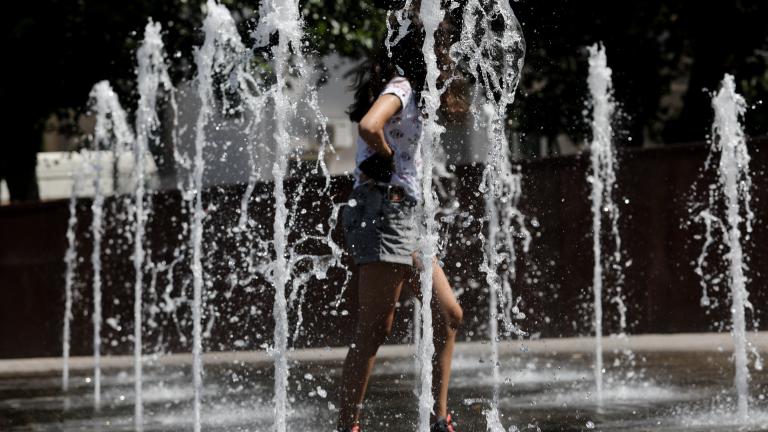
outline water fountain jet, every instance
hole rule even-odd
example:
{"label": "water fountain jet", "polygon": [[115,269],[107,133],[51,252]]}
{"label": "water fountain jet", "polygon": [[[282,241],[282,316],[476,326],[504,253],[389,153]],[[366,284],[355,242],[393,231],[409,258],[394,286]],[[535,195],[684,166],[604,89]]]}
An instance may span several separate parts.
{"label": "water fountain jet", "polygon": [[81,188],[82,176],[80,168],[72,171],[72,181],[73,183],[68,207],[69,215],[67,225],[66,237],[68,246],[64,256],[65,266],[65,308],[63,322],[62,351],[62,391],[67,392],[69,388],[69,377],[70,371],[69,366],[70,352],[71,322],[73,318],[72,309],[74,280],[75,276],[75,269],[77,261],[77,242],[75,230],[77,226],[77,198]]}
{"label": "water fountain jet", "polygon": [[203,23],[203,30],[205,37],[203,44],[196,53],[197,77],[197,95],[200,105],[195,128],[195,147],[191,188],[193,192],[193,208],[190,216],[192,253],[193,295],[193,375],[194,397],[193,403],[194,413],[194,430],[200,432],[201,401],[203,388],[202,377],[203,370],[202,357],[203,330],[202,326],[204,275],[202,259],[202,246],[204,231],[203,197],[205,161],[204,154],[207,142],[206,128],[214,106],[214,76],[227,70],[230,65],[238,61],[245,51],[233,19],[228,10],[214,0],[207,0],[207,15]]}
{"label": "water fountain jet", "polygon": [[737,93],[733,75],[725,74],[720,90],[711,98],[714,115],[710,152],[705,165],[706,170],[717,164],[718,180],[717,186],[710,187],[708,206],[696,215],[696,219],[703,221],[706,229],[706,239],[698,263],[697,271],[705,287],[701,303],[707,307],[709,303],[706,287],[707,280],[703,270],[705,260],[715,242],[714,233],[719,231],[722,238],[719,243],[726,252],[724,258],[727,263],[726,276],[731,293],[731,330],[734,346],[734,362],[735,368],[734,385],[737,395],[736,413],[741,422],[749,418],[749,390],[748,341],[746,335],[746,311],[754,309],[749,299],[746,256],[744,246],[752,231],[754,216],[751,206],[751,192],[752,182],[749,166],[750,158],[741,121],[747,108],[744,98]]}
{"label": "water fountain jet", "polygon": [[95,84],[90,94],[93,112],[96,118],[93,140],[93,146],[90,154],[93,177],[94,196],[91,208],[93,215],[91,229],[93,240],[93,248],[91,256],[91,262],[93,274],[92,288],[93,292],[93,311],[92,315],[93,329],[94,383],[94,407],[98,410],[101,405],[101,338],[102,316],[102,263],[101,259],[102,249],[104,193],[102,182],[102,150],[112,150],[116,154],[124,153],[126,148],[133,142],[134,137],[127,120],[127,116],[110,84],[106,80]]}
{"label": "water fountain jet", "polygon": [[134,295],[134,377],[135,405],[134,422],[137,430],[143,430],[142,369],[142,317],[143,269],[145,258],[144,241],[146,218],[145,203],[146,183],[145,176],[147,151],[150,139],[159,125],[157,110],[157,100],[160,87],[167,92],[172,92],[173,88],[165,61],[164,47],[160,33],[162,28],[159,23],[150,21],[145,28],[144,39],[137,53],[137,81],[139,100],[136,115],[136,138],[134,146],[134,178],[135,184],[134,207],[134,246],[133,261],[135,274]]}
{"label": "water fountain jet", "polygon": [[615,292],[619,293],[614,298],[620,313],[620,333],[624,334],[624,326],[626,322],[624,305],[620,289],[621,270],[619,265],[621,246],[618,228],[618,208],[613,198],[616,179],[616,157],[612,142],[613,134],[611,123],[615,110],[615,103],[612,95],[611,70],[607,65],[605,49],[602,45],[596,44],[589,47],[589,73],[588,84],[591,96],[592,117],[590,123],[592,131],[592,139],[589,144],[590,160],[590,169],[588,178],[591,188],[590,198],[592,205],[593,271],[593,322],[595,337],[595,358],[594,369],[597,403],[601,404],[603,400],[603,385],[605,370],[603,356],[603,302],[606,273],[604,267],[603,218],[608,218],[614,243],[614,253],[611,258],[613,265],[608,268],[617,271]]}
{"label": "water fountain jet", "polygon": [[[512,287],[515,282],[518,248],[527,253],[531,237],[525,225],[525,218],[517,208],[522,191],[521,175],[512,168],[506,129],[507,113],[514,100],[524,62],[525,44],[520,26],[510,6],[505,2],[485,2],[470,0],[464,8],[461,38],[450,50],[451,56],[460,66],[466,68],[477,83],[479,104],[471,107],[476,127],[486,128],[490,145],[480,188],[485,197],[485,221],[487,225],[487,234],[481,237],[484,243],[483,261],[480,267],[488,285],[489,316],[488,320],[491,349],[491,370],[494,384],[491,405],[485,412],[488,428],[494,431],[504,430],[498,414],[499,388],[501,381],[499,353],[499,320],[504,324],[504,333],[522,337],[527,334],[513,322],[523,316],[516,308]],[[522,237],[521,245],[517,245],[516,236]]]}

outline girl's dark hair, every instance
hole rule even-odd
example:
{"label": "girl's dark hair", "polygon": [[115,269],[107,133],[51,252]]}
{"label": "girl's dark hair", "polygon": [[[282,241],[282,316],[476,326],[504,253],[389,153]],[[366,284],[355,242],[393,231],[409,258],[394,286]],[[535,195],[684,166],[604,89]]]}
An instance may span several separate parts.
{"label": "girl's dark hair", "polygon": [[423,87],[423,83],[426,78],[426,65],[422,53],[422,47],[424,40],[424,33],[423,26],[416,13],[409,13],[411,23],[405,36],[388,51],[383,38],[376,48],[372,56],[357,69],[356,81],[353,87],[355,91],[355,99],[347,112],[352,122],[358,122],[363,118],[386,85],[391,79],[397,76],[402,76],[408,80],[417,99]]}
{"label": "girl's dark hair", "polygon": [[[418,102],[426,77],[426,65],[422,51],[425,35],[422,22],[417,13],[421,1],[414,0],[407,14],[410,21],[407,34],[387,51],[384,37],[371,57],[357,69],[356,81],[352,88],[356,91],[354,101],[347,112],[351,121],[358,122],[363,118],[388,82],[396,76],[402,76],[408,80]],[[455,13],[449,13],[436,34],[436,53],[440,68],[440,78],[437,87],[442,87],[448,79],[452,78],[451,84],[444,94],[442,101],[441,113],[448,119],[458,118],[468,110],[467,86],[459,76],[448,54],[448,47],[458,39],[458,28]],[[393,28],[397,28],[398,24],[393,18],[389,25]]]}

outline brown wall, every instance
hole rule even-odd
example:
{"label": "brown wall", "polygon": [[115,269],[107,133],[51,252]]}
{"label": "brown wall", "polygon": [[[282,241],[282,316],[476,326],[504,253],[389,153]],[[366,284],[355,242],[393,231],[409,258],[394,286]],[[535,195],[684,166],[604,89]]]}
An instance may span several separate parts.
{"label": "brown wall", "polygon": [[[691,263],[699,255],[701,228],[686,224],[696,182],[700,191],[708,177],[701,175],[706,149],[696,145],[622,152],[617,183],[625,257],[632,262],[624,271],[631,332],[639,333],[712,331],[727,314],[725,306],[707,310],[699,305],[701,289]],[[529,254],[519,260],[516,290],[527,318],[518,323],[525,331],[547,337],[590,333],[592,261],[591,214],[586,178],[587,157],[567,157],[523,163],[524,195],[520,204],[534,237]],[[0,207],[0,358],[60,355],[67,201]],[[255,241],[229,229],[237,223],[242,187],[207,190],[205,254],[213,321],[206,349],[257,349],[272,338],[271,289],[262,279],[248,280],[242,252]],[[481,167],[459,167],[456,179],[444,182],[457,198],[459,214],[445,226],[446,252],[443,258],[449,278],[460,291],[466,319],[463,338],[484,339],[487,309],[482,274],[476,269],[481,259],[478,221],[468,223],[467,216],[479,217],[483,215],[482,197],[476,192]],[[104,324],[105,352],[124,353],[131,350],[133,269],[130,225],[126,217],[128,202],[120,197],[107,201],[104,265],[104,315],[119,327]],[[338,345],[346,342],[354,322],[355,278],[344,269],[332,269],[325,281],[312,280],[304,292],[303,329],[293,343],[296,347]],[[180,301],[175,316],[161,311],[166,288],[173,298],[192,291],[187,256],[184,251],[173,272],[160,271],[152,284],[151,269],[146,273],[146,350],[189,350],[189,304]],[[761,318],[765,313],[768,258],[768,232],[762,223],[768,216],[768,176],[765,172],[767,141],[752,142],[753,206],[758,221],[748,246],[751,299]],[[172,262],[175,248],[186,243],[184,206],[178,194],[166,193],[154,196],[148,227],[148,250],[153,263]],[[90,201],[82,200],[78,207],[79,258],[73,331],[73,354],[88,354],[91,340],[90,312]],[[329,214],[328,199],[317,199],[323,186],[318,180],[307,180],[299,207],[309,209],[299,220],[293,240],[309,232]],[[250,205],[251,216],[261,224],[254,230],[260,238],[272,238],[270,185],[260,185]],[[343,202],[351,187],[349,178],[334,178],[331,191],[335,202]],[[617,330],[615,307],[605,302],[607,331]],[[334,303],[348,275],[352,278],[339,309]],[[407,337],[407,322],[401,319],[392,340]],[[324,247],[314,242],[305,251],[318,252]],[[291,321],[298,321],[297,308],[292,308]],[[723,302],[728,301],[724,293],[715,294]],[[289,194],[298,186],[290,183]],[[402,316],[411,314],[404,306]]]}
{"label": "brown wall", "polygon": [[[630,326],[634,333],[695,332],[720,329],[716,323],[728,317],[727,308],[721,307],[709,310],[700,306],[701,290],[700,281],[691,264],[701,252],[703,230],[699,224],[690,224],[689,208],[713,178],[710,173],[701,174],[706,154],[703,146],[680,146],[661,149],[624,152],[621,156],[617,184],[621,215],[620,226],[625,258],[632,262],[625,270],[625,288]],[[561,325],[550,326],[535,320],[531,325],[547,335],[567,333],[561,320],[574,321],[578,315],[573,312],[575,305],[592,301],[590,294],[592,273],[591,209],[583,174],[589,161],[585,158],[542,161],[524,167],[525,179],[523,212],[538,219],[541,225],[528,263],[534,263],[543,272],[539,284],[525,284],[524,292],[544,291],[545,296],[530,301],[537,316],[543,314]],[[749,266],[751,299],[761,317],[765,314],[767,276],[762,269],[768,268],[768,233],[763,224],[768,216],[768,177],[766,171],[766,141],[752,142],[753,209],[756,215],[755,232],[745,248],[751,259]],[[608,314],[607,330],[617,329],[615,306],[606,303],[604,307]],[[589,315],[581,315],[576,328],[583,329]],[[712,295],[721,300],[721,306],[728,302],[723,291]]]}

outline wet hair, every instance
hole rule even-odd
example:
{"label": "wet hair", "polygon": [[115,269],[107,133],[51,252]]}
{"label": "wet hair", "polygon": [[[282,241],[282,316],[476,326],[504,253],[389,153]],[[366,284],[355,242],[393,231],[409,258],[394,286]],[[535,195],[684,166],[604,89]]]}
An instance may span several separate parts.
{"label": "wet hair", "polygon": [[[418,15],[419,1],[414,0],[407,14],[410,24],[407,32],[397,44],[392,44],[388,51],[383,37],[371,57],[356,70],[356,80],[352,88],[355,92],[354,101],[347,112],[351,121],[358,122],[364,117],[388,82],[395,77],[402,76],[408,80],[417,101],[419,101],[426,77],[426,65],[422,51],[425,33],[422,22]],[[450,85],[442,99],[441,113],[449,119],[465,114],[468,109],[467,87],[455,69],[448,53],[448,47],[458,39],[457,27],[449,13],[448,19],[442,22],[436,34],[436,51],[440,72],[438,89],[448,81]],[[398,24],[392,15],[390,25],[396,29]]]}

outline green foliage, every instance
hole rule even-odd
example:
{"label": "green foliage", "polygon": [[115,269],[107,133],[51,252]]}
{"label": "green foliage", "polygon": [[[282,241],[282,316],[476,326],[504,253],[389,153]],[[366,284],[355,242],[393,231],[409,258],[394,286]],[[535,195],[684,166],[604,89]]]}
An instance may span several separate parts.
{"label": "green foliage", "polygon": [[[740,90],[754,107],[747,115],[747,131],[753,135],[768,133],[768,110],[762,102],[768,100],[768,1],[739,0],[712,5],[682,0],[650,0],[639,2],[608,0],[527,0],[512,3],[524,29],[528,47],[527,62],[519,96],[511,120],[514,128],[528,136],[554,136],[563,132],[578,140],[587,135],[583,118],[586,96],[586,46],[602,40],[608,48],[609,64],[613,67],[616,96],[625,114],[622,127],[631,143],[702,141],[711,121],[710,96],[701,89],[715,90],[724,73],[735,74]],[[135,106],[135,52],[149,16],[163,25],[165,42],[173,65],[173,78],[177,81],[194,76],[193,51],[203,40],[199,30],[204,16],[204,0],[133,0],[121,3],[101,0],[51,0],[44,2],[10,2],[6,7],[7,24],[3,26],[2,49],[4,61],[0,85],[6,129],[0,162],[0,178],[9,171],[34,169],[34,154],[39,148],[42,122],[52,113],[70,113],[84,108],[91,85],[108,78],[121,95],[124,106]],[[327,0],[304,0],[301,4],[307,29],[307,47],[320,55],[334,53],[354,59],[365,59],[385,31],[385,11],[375,7],[373,1]],[[246,41],[257,17],[259,3],[253,0],[223,0],[238,21]]]}
{"label": "green foliage", "polygon": [[[30,129],[33,121],[38,123],[52,113],[73,109],[83,110],[91,85],[102,79],[110,80],[122,96],[124,105],[131,106],[135,101],[135,52],[141,40],[144,26],[149,18],[162,23],[164,31],[164,41],[173,65],[174,80],[188,79],[194,75],[193,51],[203,41],[200,29],[204,14],[204,0],[133,0],[129,2],[106,2],[99,0],[52,0],[42,7],[35,2],[24,2],[11,7],[12,24],[3,29],[4,52],[10,55],[11,67],[5,68],[1,85],[3,96],[19,104],[24,112],[23,128]],[[364,58],[384,30],[384,13],[367,2],[307,0],[302,7],[307,26],[308,46],[320,55],[332,52],[352,58]],[[244,40],[250,40],[249,34],[258,18],[257,2],[241,0],[223,0],[239,23]],[[36,147],[38,143],[26,142],[27,146]]]}
{"label": "green foliage", "polygon": [[335,53],[346,57],[360,59],[370,55],[380,37],[386,33],[386,27],[385,23],[386,11],[375,7],[371,2],[363,1],[335,0],[307,0],[303,7],[303,13],[310,45],[320,54]]}
{"label": "green foliage", "polygon": [[617,128],[624,134],[625,145],[638,145],[646,141],[661,143],[702,141],[708,133],[712,119],[710,93],[717,89],[725,73],[736,75],[740,91],[754,107],[746,115],[746,128],[750,135],[768,134],[768,108],[759,102],[768,100],[768,27],[763,23],[768,13],[768,2],[743,0],[709,5],[682,0],[649,0],[641,2],[598,0],[587,2],[572,0],[539,0],[512,4],[523,26],[528,46],[526,66],[514,117],[518,129],[526,134],[553,137],[563,132],[579,142],[588,136],[587,126],[582,118],[586,100],[587,55],[583,47],[602,41],[606,45],[609,65],[613,70],[615,94],[623,115]]}

